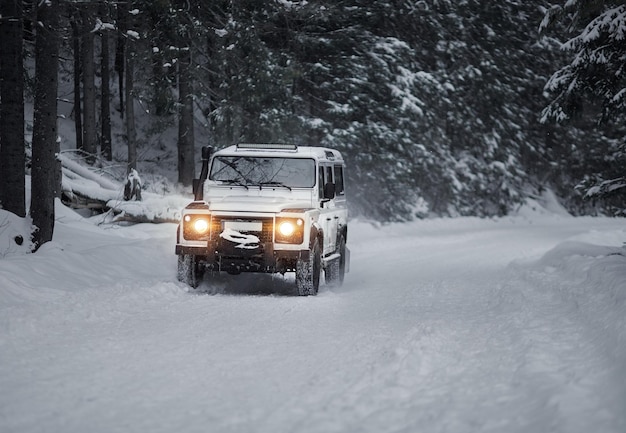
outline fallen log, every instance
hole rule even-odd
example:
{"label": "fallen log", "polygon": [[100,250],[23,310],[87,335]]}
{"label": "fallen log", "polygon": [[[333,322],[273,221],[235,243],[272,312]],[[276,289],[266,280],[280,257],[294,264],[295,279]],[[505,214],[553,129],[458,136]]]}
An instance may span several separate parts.
{"label": "fallen log", "polygon": [[62,189],[61,200],[63,204],[73,209],[88,209],[105,214],[105,222],[112,223],[122,222],[135,223],[177,223],[180,217],[180,210],[189,203],[190,198],[177,195],[171,195],[165,196],[137,191],[141,184],[138,174],[134,171],[133,178],[135,182],[132,197],[142,199],[125,201],[124,184],[116,182],[95,172],[91,169],[80,164],[66,155],[58,155],[62,165]]}

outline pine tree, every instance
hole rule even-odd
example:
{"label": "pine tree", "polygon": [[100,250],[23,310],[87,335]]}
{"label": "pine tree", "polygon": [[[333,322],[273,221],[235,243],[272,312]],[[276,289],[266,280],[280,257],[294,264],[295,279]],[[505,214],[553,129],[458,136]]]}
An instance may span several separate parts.
{"label": "pine tree", "polygon": [[73,111],[75,130],[75,139],[76,149],[80,151],[84,151],[83,144],[83,124],[82,120],[83,112],[82,106],[81,77],[81,41],[80,14],[78,10],[72,12],[72,16],[70,20],[70,24],[72,29],[72,35],[73,67],[73,71],[74,107]]}
{"label": "pine tree", "polygon": [[579,111],[585,100],[590,97],[601,103],[600,120],[605,121],[617,115],[623,114],[626,103],[626,79],[624,75],[624,59],[626,55],[626,6],[622,0],[603,1],[591,0],[567,1],[564,7],[555,6],[548,11],[539,29],[545,31],[552,22],[570,16],[572,29],[582,29],[573,37],[564,43],[562,48],[574,54],[571,62],[553,74],[545,88],[554,95],[552,101],[544,111],[543,119],[552,118],[559,120],[569,119]]}
{"label": "pine tree", "polygon": [[120,28],[121,33],[126,42],[123,45],[124,49],[120,71],[124,72],[124,90],[123,99],[120,100],[124,102],[122,109],[124,114],[127,149],[127,172],[130,174],[137,169],[137,143],[134,106],[135,102],[134,94],[136,51],[136,42],[139,37],[139,33],[134,30],[134,18],[136,11],[133,1],[128,3],[118,5],[118,11],[122,24]]}
{"label": "pine tree", "polygon": [[111,97],[110,88],[110,65],[109,38],[110,29],[114,27],[110,22],[110,14],[108,5],[104,2],[100,4],[99,13],[102,21],[100,25],[101,53],[100,60],[101,96],[100,105],[101,139],[101,151],[103,156],[106,160],[111,161],[112,156],[111,120],[110,113],[110,101]]}
{"label": "pine tree", "polygon": [[194,149],[195,142],[194,137],[194,128],[193,105],[194,101],[193,80],[191,71],[192,67],[192,49],[191,45],[192,37],[191,33],[184,32],[180,35],[179,54],[177,65],[178,69],[179,110],[178,117],[178,181],[185,186],[190,186],[195,178],[195,172]]}
{"label": "pine tree", "polygon": [[33,234],[33,243],[36,249],[53,238],[55,215],[54,205],[56,197],[60,196],[60,165],[56,157],[59,151],[59,144],[57,130],[57,101],[58,81],[59,33],[58,25],[59,19],[59,0],[50,0],[38,6],[37,17],[39,24],[36,31],[35,62],[36,60],[35,75],[36,81],[32,148],[31,195],[30,215],[36,228]]}
{"label": "pine tree", "polygon": [[588,198],[595,200],[602,199],[608,209],[615,213],[626,214],[626,197],[624,193],[626,186],[626,149],[624,124],[626,103],[626,80],[624,76],[624,59],[626,55],[626,6],[622,0],[577,0],[566,2],[563,7],[556,5],[547,11],[540,26],[542,32],[547,33],[560,22],[569,22],[569,31],[575,34],[561,46],[571,54],[570,61],[552,75],[545,87],[552,99],[542,113],[542,121],[554,120],[571,124],[579,124],[595,113],[603,133],[592,135],[593,139],[584,138],[587,142],[586,151],[583,156],[587,166],[579,174],[581,181],[577,188]]}
{"label": "pine tree", "polygon": [[0,105],[0,207],[19,216],[25,216],[25,163],[24,132],[23,59],[22,55],[23,39],[23,12],[21,0],[3,0],[0,4],[0,62],[0,95],[2,103]]}
{"label": "pine tree", "polygon": [[81,28],[81,51],[80,55],[81,59],[83,102],[82,106],[83,110],[83,134],[82,141],[83,149],[87,156],[88,161],[93,162],[97,153],[96,98],[95,75],[95,58],[94,35],[93,31],[95,26],[94,12],[90,4],[85,4],[80,6]]}

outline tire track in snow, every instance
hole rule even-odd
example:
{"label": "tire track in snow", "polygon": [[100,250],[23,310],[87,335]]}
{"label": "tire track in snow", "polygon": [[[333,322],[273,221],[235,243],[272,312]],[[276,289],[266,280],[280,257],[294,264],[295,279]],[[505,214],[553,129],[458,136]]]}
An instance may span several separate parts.
{"label": "tire track in snow", "polygon": [[[589,229],[577,220],[557,221],[548,225],[473,220],[429,221],[374,230],[357,225],[351,226],[352,270],[341,289],[322,289],[318,297],[298,298],[271,284],[217,290],[216,296],[188,293],[175,280],[174,255],[164,257],[153,242],[124,242],[124,255],[114,259],[112,273],[122,269],[125,263],[151,263],[135,276],[127,269],[121,283],[117,275],[105,275],[98,285],[87,270],[79,275],[83,283],[48,293],[30,292],[21,308],[12,297],[4,298],[26,316],[20,320],[12,309],[8,337],[0,354],[2,389],[13,391],[0,398],[0,421],[10,414],[12,423],[0,425],[23,432],[42,431],[41,426],[63,431],[240,432],[398,432],[533,431],[622,433],[618,406],[626,400],[623,395],[605,395],[603,388],[615,390],[607,363],[615,362],[593,344],[594,338],[604,341],[595,324],[590,333],[586,322],[578,320],[573,303],[552,294],[568,290],[568,286],[554,285],[562,273],[550,274],[507,264],[543,253],[561,240]],[[87,266],[98,259],[85,256],[78,262]],[[106,255],[118,249],[112,243]],[[19,285],[30,276],[20,276]]]}

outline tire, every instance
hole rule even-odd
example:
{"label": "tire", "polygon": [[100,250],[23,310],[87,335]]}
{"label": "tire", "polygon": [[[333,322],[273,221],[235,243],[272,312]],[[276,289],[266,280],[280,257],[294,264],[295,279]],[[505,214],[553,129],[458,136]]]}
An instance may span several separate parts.
{"label": "tire", "polygon": [[333,287],[339,287],[343,285],[346,268],[346,244],[344,235],[340,235],[338,239],[338,244],[336,252],[340,254],[339,259],[333,261],[328,264],[325,270],[325,283]]}
{"label": "tire", "polygon": [[314,242],[309,255],[309,259],[305,261],[305,260],[298,259],[296,265],[296,286],[298,295],[303,296],[317,295],[319,287],[321,268],[321,254],[318,240],[316,239]]}
{"label": "tire", "polygon": [[202,273],[199,268],[196,257],[195,255],[178,255],[178,266],[177,277],[178,281],[182,282],[188,285],[193,288],[197,287],[202,277]]}

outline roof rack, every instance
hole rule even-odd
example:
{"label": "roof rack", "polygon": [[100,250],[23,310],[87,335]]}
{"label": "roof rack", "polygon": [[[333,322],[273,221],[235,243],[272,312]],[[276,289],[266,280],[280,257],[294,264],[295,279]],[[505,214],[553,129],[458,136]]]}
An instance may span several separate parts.
{"label": "roof rack", "polygon": [[293,144],[271,143],[267,144],[263,143],[239,143],[236,145],[237,149],[245,149],[268,150],[281,150],[290,151],[288,150],[294,151],[298,149],[297,145]]}

